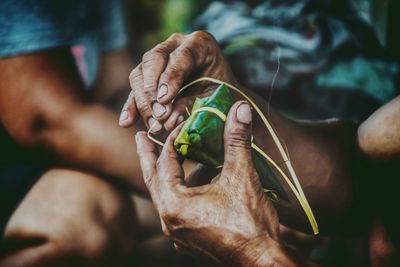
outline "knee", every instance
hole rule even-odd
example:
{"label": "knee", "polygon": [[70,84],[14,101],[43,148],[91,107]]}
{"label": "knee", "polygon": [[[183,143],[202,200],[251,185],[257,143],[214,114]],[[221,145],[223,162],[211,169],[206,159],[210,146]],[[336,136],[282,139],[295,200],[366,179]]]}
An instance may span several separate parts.
{"label": "knee", "polygon": [[[8,251],[1,256],[3,261],[14,263],[8,266],[120,266],[132,253],[134,242],[136,221],[134,207],[128,195],[124,194],[111,185],[97,178],[83,175],[79,176],[70,176],[66,173],[49,172],[47,178],[43,177],[34,187],[12,217],[8,225],[2,242],[16,244]],[[52,188],[47,192],[46,188]],[[17,264],[22,260],[23,264]]]}

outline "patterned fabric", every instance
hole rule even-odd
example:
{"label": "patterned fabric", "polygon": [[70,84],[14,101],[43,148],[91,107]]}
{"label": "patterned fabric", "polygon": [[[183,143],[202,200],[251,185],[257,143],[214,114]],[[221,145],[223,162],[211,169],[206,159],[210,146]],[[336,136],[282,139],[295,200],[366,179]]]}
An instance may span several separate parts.
{"label": "patterned fabric", "polygon": [[194,23],[194,29],[203,29],[212,33],[221,45],[239,81],[247,87],[256,91],[268,99],[272,86],[273,90],[272,103],[288,115],[303,119],[321,119],[335,117],[362,120],[369,116],[377,108],[397,94],[396,85],[399,73],[399,63],[387,58],[372,26],[368,21],[365,10],[361,12],[348,1],[344,0],[269,0],[252,7],[241,1],[231,1],[227,3],[215,0]]}

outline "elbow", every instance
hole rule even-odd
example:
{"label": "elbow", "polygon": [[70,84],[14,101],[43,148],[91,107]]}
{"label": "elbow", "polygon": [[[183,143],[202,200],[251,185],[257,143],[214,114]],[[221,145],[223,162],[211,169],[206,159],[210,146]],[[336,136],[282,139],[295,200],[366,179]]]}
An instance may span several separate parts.
{"label": "elbow", "polygon": [[379,141],[380,137],[376,135],[367,122],[362,123],[357,130],[357,134],[356,145],[359,152],[363,157],[371,161],[378,161],[383,158],[385,157],[380,145],[383,142]]}
{"label": "elbow", "polygon": [[3,118],[3,122],[6,129],[15,142],[20,145],[25,147],[29,147],[36,146],[42,139],[42,134],[46,128],[46,124],[45,117],[41,114],[37,112],[32,112],[24,114],[21,112],[17,112],[20,114],[15,114],[15,116],[8,115]]}
{"label": "elbow", "polygon": [[52,146],[51,144],[55,132],[57,132],[60,128],[64,127],[67,122],[65,118],[65,114],[70,114],[64,108],[60,107],[53,109],[42,107],[37,109],[32,109],[27,112],[22,110],[4,117],[3,120],[4,125],[10,135],[16,143],[24,147],[40,147],[47,148]]}

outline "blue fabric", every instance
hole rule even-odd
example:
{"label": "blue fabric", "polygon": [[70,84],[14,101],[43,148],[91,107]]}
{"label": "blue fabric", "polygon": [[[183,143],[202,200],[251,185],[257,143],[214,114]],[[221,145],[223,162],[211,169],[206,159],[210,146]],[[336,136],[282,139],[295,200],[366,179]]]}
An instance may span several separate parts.
{"label": "blue fabric", "polygon": [[[388,57],[385,48],[379,42],[367,15],[369,6],[367,0],[354,0],[358,6],[366,6],[361,11],[352,4],[351,0],[267,0],[253,6],[248,5],[248,1],[213,1],[208,8],[194,21],[193,30],[205,30],[213,34],[223,50],[239,82],[246,87],[252,89],[267,99],[282,112],[291,117],[302,119],[325,119],[335,117],[363,121],[375,110],[398,94],[398,79],[400,71],[400,64],[396,59]],[[269,98],[271,90],[273,97]]]}
{"label": "blue fabric", "polygon": [[96,1],[86,0],[73,0],[61,1],[43,0],[39,1],[29,0],[21,0],[17,1],[9,0],[2,0],[0,3],[0,56],[7,56],[38,51],[53,47],[62,46],[71,46],[77,44],[83,39],[89,38],[98,46],[101,51],[106,51],[118,48],[126,42],[126,37],[124,33],[123,23],[119,1],[114,1],[100,0]]}
{"label": "blue fabric", "polygon": [[116,0],[69,0],[63,1],[41,0],[21,0],[17,1],[9,0],[2,0],[0,3],[0,57],[6,57],[36,52],[58,47],[71,47],[79,45],[85,48],[84,58],[87,66],[87,72],[84,78],[86,85],[90,85],[94,80],[97,72],[98,58],[99,53],[113,50],[121,47],[125,44],[127,39],[124,30],[123,18],[121,12],[120,2]]}

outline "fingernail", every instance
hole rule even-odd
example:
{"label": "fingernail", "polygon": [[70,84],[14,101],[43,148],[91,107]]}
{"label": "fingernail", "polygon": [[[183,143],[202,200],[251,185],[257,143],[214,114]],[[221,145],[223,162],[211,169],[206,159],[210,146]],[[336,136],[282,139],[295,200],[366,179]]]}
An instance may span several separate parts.
{"label": "fingernail", "polygon": [[168,88],[166,84],[162,84],[159,89],[158,92],[157,99],[160,100],[162,98],[166,95],[167,95],[168,91]]}
{"label": "fingernail", "polygon": [[160,131],[162,128],[162,126],[158,121],[151,117],[152,118],[149,118],[148,122],[150,129],[151,127],[151,132],[155,133]]}
{"label": "fingernail", "polygon": [[238,108],[236,112],[236,117],[238,121],[244,124],[250,124],[252,119],[252,115],[250,107],[247,103],[242,103]]}
{"label": "fingernail", "polygon": [[162,116],[166,112],[166,108],[164,106],[157,102],[156,101],[153,105],[153,112],[154,116],[158,118]]}
{"label": "fingernail", "polygon": [[183,115],[179,115],[177,119],[176,125],[180,125],[179,124],[184,121],[184,119]]}
{"label": "fingernail", "polygon": [[128,114],[127,110],[123,110],[120,116],[119,121],[122,121],[120,122],[127,120],[128,118]]}

